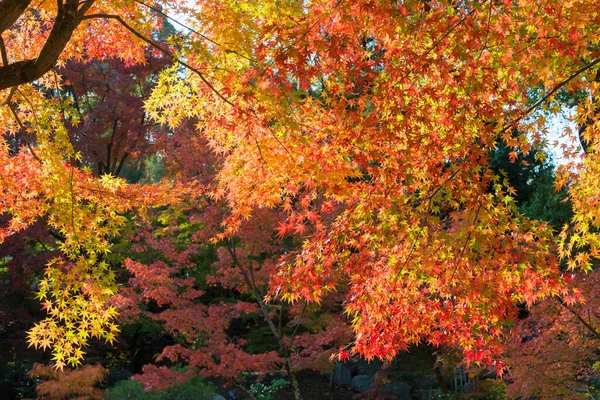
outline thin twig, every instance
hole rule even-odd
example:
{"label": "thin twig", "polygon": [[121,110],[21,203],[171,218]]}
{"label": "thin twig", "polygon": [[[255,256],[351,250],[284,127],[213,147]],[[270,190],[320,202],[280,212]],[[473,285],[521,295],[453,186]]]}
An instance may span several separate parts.
{"label": "thin twig", "polygon": [[[422,54],[420,58],[424,58],[425,57],[438,46],[457,28],[472,14],[478,10],[478,9],[479,8],[475,7],[465,15],[453,26],[439,39],[423,54]],[[486,1],[490,1],[488,0],[487,0],[482,3],[483,5]]]}
{"label": "thin twig", "polygon": [[[428,203],[426,212],[421,220],[420,226],[423,227],[426,221],[427,216],[429,216],[431,209],[433,199],[438,192],[451,180],[455,177],[460,170],[460,166],[458,166],[456,170],[440,185],[435,189],[431,195],[424,199],[419,202],[415,202],[414,205],[417,206],[421,204],[426,199]],[[403,263],[401,268],[398,271],[394,279],[394,283],[396,283],[400,275],[400,272],[405,268],[412,256],[417,247],[417,243],[423,232],[422,228],[413,241],[411,248]]]}
{"label": "thin twig", "polygon": [[42,164],[42,162],[35,152],[31,144],[29,134],[26,128],[17,113],[15,109],[13,104],[9,103],[7,105],[20,128],[22,130],[24,139],[27,146],[35,160]]}
{"label": "thin twig", "polygon": [[69,184],[71,203],[71,207],[70,212],[71,222],[72,232],[75,237],[76,235],[76,230],[74,220],[74,214],[75,198],[73,181],[74,179],[74,167],[71,163],[70,167],[71,167]]}
{"label": "thin twig", "polygon": [[231,101],[226,98],[209,82],[201,71],[182,60],[174,54],[161,46],[152,40],[149,39],[140,33],[127,23],[118,15],[98,13],[99,14],[92,14],[81,17],[81,20],[94,19],[98,19],[102,18],[107,19],[113,19],[117,21],[135,36],[153,47],[193,72],[198,75],[203,82],[222,100],[230,106],[235,107],[235,106]]}
{"label": "thin twig", "polygon": [[[296,336],[297,331],[300,325],[298,322],[295,327],[291,335],[290,343],[287,350],[287,352],[289,355],[293,346],[293,342]],[[305,300],[304,304],[300,317],[301,318],[303,317],[307,307],[308,304]]]}
{"label": "thin twig", "polygon": [[489,5],[488,16],[486,32],[484,43],[478,56],[478,61],[483,53],[483,51],[487,49],[487,45],[489,36],[490,29],[491,15],[493,6],[493,2],[491,1],[490,0]]}
{"label": "thin twig", "polygon": [[[475,230],[475,227],[474,227],[468,231],[467,237],[459,255],[454,266],[452,274],[449,280],[448,279],[448,284],[450,284],[456,273],[460,264],[460,262],[465,252],[474,230]],[[473,225],[475,225],[476,224],[478,219],[479,213],[482,207],[482,203],[480,202],[475,214],[474,220],[473,221]]]}
{"label": "thin twig", "polygon": [[9,94],[6,99],[3,103],[3,105],[9,105],[11,100],[12,100],[12,96],[13,96],[16,90],[16,88],[17,87],[13,86],[10,91]]}
{"label": "thin twig", "polygon": [[509,129],[513,128],[516,123],[523,119],[534,110],[549,99],[553,95],[559,90],[571,81],[583,73],[592,68],[596,65],[600,63],[600,57],[582,67],[576,71],[564,80],[558,84],[551,90],[535,103],[531,106],[526,109],[521,115],[509,123],[505,125],[502,131],[503,133]]}
{"label": "thin twig", "polygon": [[590,332],[594,335],[596,339],[600,339],[600,332],[597,330],[582,317],[575,310],[568,306],[562,298],[556,298],[555,296],[555,300],[566,309],[572,313]]}
{"label": "thin twig", "polygon": [[[168,15],[163,11],[158,8],[148,4],[139,0],[134,0],[135,2],[148,8],[165,18],[171,21],[204,39],[213,44],[220,47],[224,47],[222,44],[207,36],[201,33],[187,25]],[[256,61],[251,58],[230,49],[223,50],[227,53],[231,53],[239,56],[251,62]]]}

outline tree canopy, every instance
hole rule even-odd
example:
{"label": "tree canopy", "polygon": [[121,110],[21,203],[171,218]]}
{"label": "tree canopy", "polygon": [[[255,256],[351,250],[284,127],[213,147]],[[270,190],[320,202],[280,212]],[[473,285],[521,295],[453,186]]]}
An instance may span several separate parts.
{"label": "tree canopy", "polygon": [[[320,303],[338,295],[354,333],[337,352],[342,359],[350,353],[390,359],[413,344],[447,345],[461,350],[468,362],[486,363],[501,371],[501,344],[520,309],[552,296],[570,307],[584,300],[579,290],[565,283],[563,270],[591,271],[600,251],[599,122],[600,11],[595,0],[424,1],[420,0],[213,1],[167,2],[72,0],[36,3],[4,0],[0,4],[1,95],[0,184],[1,241],[42,220],[54,237],[57,255],[48,261],[36,292],[49,316],[28,332],[32,345],[51,350],[57,367],[80,362],[91,336],[112,342],[118,333],[116,295],[119,289],[110,250],[125,236],[141,244],[157,218],[164,229],[184,217],[196,222],[192,240],[221,248],[220,263],[241,267],[235,277],[224,267],[222,277],[250,287],[257,300]],[[567,161],[560,169],[554,186],[566,189],[574,210],[571,224],[555,228],[516,207],[524,192],[491,163],[500,145],[511,163],[531,163],[520,154],[543,158],[548,139],[548,119],[562,111],[560,96],[575,93],[579,100],[572,119],[578,129],[563,131],[562,152]],[[215,310],[195,302],[200,293],[185,273],[189,261],[180,245],[161,241],[143,244],[140,254],[153,247],[163,254],[152,261],[122,260],[142,295],[180,311],[194,306],[207,316]],[[164,177],[133,183],[119,177],[127,160],[161,163]],[[179,315],[161,314],[170,329],[188,336],[207,320],[188,320],[192,308]],[[174,348],[162,356],[202,364],[189,348]],[[185,25],[164,33],[169,14],[185,18]],[[148,64],[154,73],[133,72],[132,68]],[[233,316],[246,306],[226,308]]]}

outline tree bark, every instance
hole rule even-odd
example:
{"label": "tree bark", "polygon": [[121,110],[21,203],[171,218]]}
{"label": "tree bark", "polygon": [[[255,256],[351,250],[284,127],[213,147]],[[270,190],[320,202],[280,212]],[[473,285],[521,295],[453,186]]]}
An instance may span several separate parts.
{"label": "tree bark", "polygon": [[[578,129],[578,135],[581,147],[586,155],[589,151],[589,147],[592,143],[585,139],[584,139],[583,135],[588,126],[592,125],[594,122],[593,118],[588,117],[585,123],[581,124]],[[595,75],[594,82],[600,83],[600,68],[598,68]],[[594,113],[596,114],[600,113],[600,107],[594,107]],[[594,104],[596,99],[592,98],[592,104]]]}
{"label": "tree bark", "polygon": [[[95,0],[86,0],[80,8],[78,0],[68,0],[64,3],[59,0],[57,13],[52,30],[36,59],[22,60],[0,67],[0,90],[31,82],[39,78],[54,67],[60,55],[70,40],[74,31],[79,25],[83,17]],[[5,30],[16,21],[29,4],[30,0],[3,0],[0,4],[0,16],[5,10],[8,15],[0,18],[0,30]],[[13,5],[15,9],[9,9]]]}
{"label": "tree bark", "polygon": [[2,0],[0,3],[0,33],[4,32],[8,28],[13,25],[26,9],[32,1],[30,0]]}
{"label": "tree bark", "polygon": [[429,345],[424,345],[424,351],[429,362],[430,362],[432,370],[435,374],[437,382],[440,388],[444,394],[449,394],[449,389],[444,377],[438,361],[438,357],[436,353],[437,349]]}

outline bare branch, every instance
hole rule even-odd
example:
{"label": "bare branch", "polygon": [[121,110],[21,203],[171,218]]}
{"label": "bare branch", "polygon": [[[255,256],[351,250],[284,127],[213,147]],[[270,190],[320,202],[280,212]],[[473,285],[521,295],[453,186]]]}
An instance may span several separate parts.
{"label": "bare branch", "polygon": [[586,321],[578,312],[568,305],[567,305],[563,299],[559,298],[555,298],[557,302],[574,315],[593,336],[598,340],[600,340],[600,332],[593,326]]}

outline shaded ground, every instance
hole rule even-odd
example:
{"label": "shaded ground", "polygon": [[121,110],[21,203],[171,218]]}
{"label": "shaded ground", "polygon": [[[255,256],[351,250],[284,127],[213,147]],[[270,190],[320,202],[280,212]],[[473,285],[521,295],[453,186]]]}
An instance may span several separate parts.
{"label": "shaded ground", "polygon": [[[378,390],[374,387],[369,391],[361,394],[356,392],[347,386],[331,385],[329,373],[324,375],[316,371],[306,370],[298,372],[297,376],[304,400],[363,400],[376,398],[381,399],[429,399],[436,396],[440,389],[435,375],[432,370],[432,361],[422,348],[414,348],[409,352],[399,354],[391,365],[387,366],[385,370],[380,370],[381,378],[384,383],[403,385],[409,389],[401,393],[393,392],[393,394]],[[293,392],[290,386],[269,393],[273,400],[294,400]],[[224,390],[217,391],[229,400],[227,393],[228,389],[232,389],[238,400],[248,399],[240,389],[230,387]],[[352,369],[352,375],[369,374],[364,369],[364,364],[361,369],[350,361],[348,367]],[[262,381],[268,388],[274,379],[287,379],[286,374],[278,376],[269,376]],[[243,383],[247,388],[252,385],[254,379],[250,379]],[[451,385],[451,376],[446,376],[447,385]],[[218,383],[214,386],[219,387]]]}
{"label": "shaded ground", "polygon": [[[315,371],[307,370],[296,373],[304,400],[350,400],[357,394],[347,387],[335,385],[331,388],[329,375],[323,375]],[[238,400],[245,400],[249,398],[244,395],[242,391],[236,388],[228,387],[219,389],[219,384],[213,380],[213,382],[217,388],[217,392],[227,399],[231,399],[227,393],[231,390],[235,395]],[[272,400],[294,400],[294,396],[291,387],[284,387],[272,394]]]}
{"label": "shaded ground", "polygon": [[[305,370],[307,371],[301,371],[297,374],[304,400],[347,400],[351,399],[355,393],[349,388],[341,386],[336,386],[330,387],[330,381],[329,376],[322,375],[315,371]],[[294,398],[291,388],[285,388],[278,391],[274,396],[274,400],[293,400]]]}

